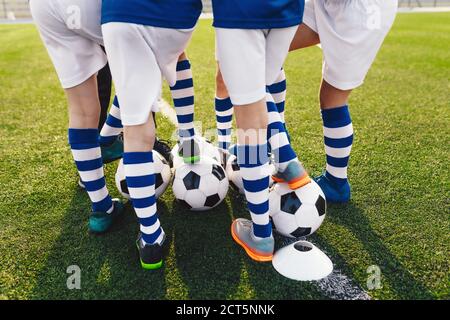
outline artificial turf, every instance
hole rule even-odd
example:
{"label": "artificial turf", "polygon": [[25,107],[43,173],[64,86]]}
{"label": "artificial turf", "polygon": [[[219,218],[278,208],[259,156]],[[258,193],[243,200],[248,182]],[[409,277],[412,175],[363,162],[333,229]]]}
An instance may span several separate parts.
{"label": "artificial turf", "polygon": [[[232,191],[222,205],[208,213],[190,213],[178,205],[169,189],[158,203],[162,222],[170,240],[170,250],[163,269],[153,272],[143,271],[138,264],[134,243],[138,227],[132,209],[128,206],[126,218],[110,232],[102,236],[89,235],[87,225],[90,205],[86,194],[78,188],[76,171],[67,144],[67,115],[65,98],[38,34],[32,25],[2,25],[0,33],[0,299],[296,299],[329,298],[313,283],[298,283],[283,278],[268,264],[253,263],[231,239],[229,229],[233,217],[247,216],[243,200]],[[349,172],[353,190],[353,199],[348,205],[329,206],[326,222],[311,240],[330,255],[336,266],[375,299],[449,299],[450,188],[449,165],[450,84],[450,13],[427,14],[400,14],[363,87],[355,91],[350,100],[355,130],[355,140]],[[318,109],[317,94],[321,73],[321,50],[316,47],[290,54],[285,67],[288,79],[287,120],[293,144],[303,162],[313,175],[320,174],[324,166],[321,119]],[[196,117],[205,129],[214,128],[213,104],[214,92],[214,36],[210,21],[202,20],[187,51],[193,66],[196,95]],[[382,289],[367,289],[367,267],[378,264],[382,274]],[[71,264],[81,267],[81,290],[67,290],[67,270]],[[174,126],[163,117],[159,117],[159,135],[166,139],[172,136]],[[117,196],[114,184],[115,164],[108,164],[106,170],[110,191]],[[166,87],[165,99],[171,101]]]}

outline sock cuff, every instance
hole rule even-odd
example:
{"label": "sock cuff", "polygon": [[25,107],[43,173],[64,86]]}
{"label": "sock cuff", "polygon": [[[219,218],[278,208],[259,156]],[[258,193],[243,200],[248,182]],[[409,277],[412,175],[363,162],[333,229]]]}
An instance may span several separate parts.
{"label": "sock cuff", "polygon": [[239,166],[245,168],[249,168],[258,167],[268,163],[269,162],[268,151],[268,144],[252,145],[237,145],[237,159]]}
{"label": "sock cuff", "polygon": [[224,98],[226,99],[221,99],[217,97],[215,99],[215,107],[216,111],[221,111],[219,112],[227,111],[233,107],[230,97]]}
{"label": "sock cuff", "polygon": [[331,109],[321,110],[322,117],[324,125],[324,126],[333,128],[345,126],[351,123],[351,118],[348,105],[345,105],[340,107]]}
{"label": "sock cuff", "polygon": [[150,152],[124,152],[123,157],[123,161],[124,165],[129,165],[147,163],[153,163],[153,152],[149,151]]}
{"label": "sock cuff", "polygon": [[189,60],[187,59],[185,60],[183,60],[178,62],[176,67],[176,71],[181,71],[186,70],[191,68],[191,65]]}
{"label": "sock cuff", "polygon": [[68,131],[68,136],[69,144],[93,144],[97,145],[99,144],[98,140],[99,132],[97,128],[89,129],[81,129],[69,128]]}

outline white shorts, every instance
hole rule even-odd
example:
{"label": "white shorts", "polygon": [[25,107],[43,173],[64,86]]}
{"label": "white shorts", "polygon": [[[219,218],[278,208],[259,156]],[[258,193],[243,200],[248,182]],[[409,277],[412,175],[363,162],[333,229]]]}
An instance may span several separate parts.
{"label": "white shorts", "polygon": [[155,103],[159,100],[163,76],[171,87],[175,85],[177,75],[176,68],[179,57],[184,51],[188,44],[192,35],[193,29],[183,30],[153,27],[127,23],[118,23],[114,22],[105,24],[102,27],[106,49],[118,99],[120,103],[122,123],[127,126],[140,125],[146,123],[152,111],[158,111]]}
{"label": "white shorts", "polygon": [[101,47],[103,44],[100,21],[102,0],[30,0],[30,9],[34,20],[39,30],[40,34],[55,68],[63,88],[67,89],[81,84],[105,66],[107,62],[107,58]]}
{"label": "white shorts", "polygon": [[324,80],[336,88],[343,90],[351,90],[362,84],[381,46],[393,23],[397,12],[397,0],[307,0],[305,9],[303,22],[319,35],[324,56],[323,73]]}
{"label": "white shorts", "polygon": [[288,54],[290,45],[298,26],[294,26],[287,28],[265,30],[257,29],[236,29],[216,28],[216,58],[219,63],[220,69],[231,99],[234,105],[244,105],[253,103],[266,98],[266,85],[270,85],[274,83],[278,76]]}

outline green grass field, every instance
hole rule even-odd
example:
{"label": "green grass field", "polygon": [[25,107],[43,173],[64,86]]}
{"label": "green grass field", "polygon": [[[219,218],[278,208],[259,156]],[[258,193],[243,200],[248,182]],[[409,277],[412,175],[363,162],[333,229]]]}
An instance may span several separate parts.
{"label": "green grass field", "polygon": [[[144,272],[138,264],[134,244],[138,224],[130,207],[123,223],[104,236],[89,235],[87,225],[90,205],[86,194],[78,188],[76,172],[66,140],[67,119],[65,98],[38,34],[32,25],[3,25],[0,31],[0,299],[326,299],[330,296],[313,283],[297,283],[283,278],[268,264],[254,264],[230,238],[229,227],[233,217],[246,216],[243,199],[232,192],[223,204],[213,212],[198,214],[187,212],[177,205],[170,188],[159,202],[163,225],[171,240],[170,253],[162,271]],[[449,83],[450,61],[450,13],[433,14],[400,14],[363,87],[354,92],[351,99],[356,138],[351,161],[350,174],[354,198],[348,205],[330,206],[325,223],[311,240],[330,255],[336,266],[375,299],[449,299],[450,187],[449,167],[450,107]],[[291,54],[286,64],[288,79],[287,119],[295,148],[312,174],[319,174],[324,166],[321,118],[318,110],[317,93],[321,72],[321,51],[316,47]],[[196,116],[205,129],[216,126],[213,115],[214,81],[214,35],[209,21],[201,21],[188,52],[191,59],[196,85]],[[378,264],[382,273],[382,289],[367,290],[367,267]],[[68,290],[66,268],[77,264],[82,270],[81,290]],[[160,137],[169,138],[174,128],[165,118],[159,117]],[[105,167],[111,192],[117,196],[114,184],[115,163]],[[170,101],[166,87],[165,98]]]}

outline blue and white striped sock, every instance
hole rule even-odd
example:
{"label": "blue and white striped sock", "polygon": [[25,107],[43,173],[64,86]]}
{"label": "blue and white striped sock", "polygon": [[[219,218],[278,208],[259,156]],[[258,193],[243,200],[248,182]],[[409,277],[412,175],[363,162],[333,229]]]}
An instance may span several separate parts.
{"label": "blue and white striped sock", "polygon": [[118,136],[123,130],[122,121],[121,123],[120,107],[118,102],[117,95],[114,99],[113,103],[110,108],[108,116],[104,125],[100,133],[99,142],[100,140],[100,145],[110,145],[116,140]]}
{"label": "blue and white striped sock", "polygon": [[106,212],[111,213],[113,210],[113,204],[107,188],[104,173],[100,147],[99,148],[98,129],[76,129],[70,128],[68,131],[68,137],[73,156],[81,179],[92,203],[92,212]]}
{"label": "blue and white striped sock", "polygon": [[267,93],[266,97],[268,114],[268,140],[271,150],[271,151],[274,156],[274,160],[278,170],[281,172],[285,171],[289,163],[293,161],[299,161],[296,154],[291,145],[286,131],[280,115],[278,111],[277,107],[270,93]]}
{"label": "blue and white striped sock", "polygon": [[140,224],[140,230],[142,234],[142,240],[148,244],[161,243],[164,237],[164,232],[162,228],[158,217],[155,192],[155,181],[153,157],[153,152],[125,152],[123,158],[124,170],[131,200]]}
{"label": "blue and white striped sock", "polygon": [[333,109],[322,110],[322,115],[324,130],[324,139],[327,162],[326,171],[326,177],[330,180],[341,186],[347,183],[347,171],[353,140],[353,128],[348,106],[347,105]]}
{"label": "blue and white striped sock", "polygon": [[282,69],[279,76],[275,82],[275,83],[267,87],[268,92],[269,91],[273,98],[276,105],[281,118],[282,123],[285,124],[285,107],[286,95],[287,85],[285,73],[284,69]]}
{"label": "blue and white striped sock", "polygon": [[227,151],[231,144],[232,125],[233,115],[233,105],[230,98],[221,99],[216,97],[215,100],[215,107],[217,127],[218,137],[218,147],[223,150]]}
{"label": "blue and white striped sock", "polygon": [[177,81],[175,85],[170,88],[177,116],[178,124],[178,133],[180,140],[192,139],[195,135],[194,124],[194,87],[191,66],[189,60],[178,61],[177,68]]}
{"label": "blue and white striped sock", "polygon": [[267,238],[272,236],[272,227],[269,216],[269,187],[270,171],[268,155],[267,144],[262,145],[238,145],[237,150],[237,156],[246,196],[248,208],[250,212],[253,224],[254,236],[258,239]]}

